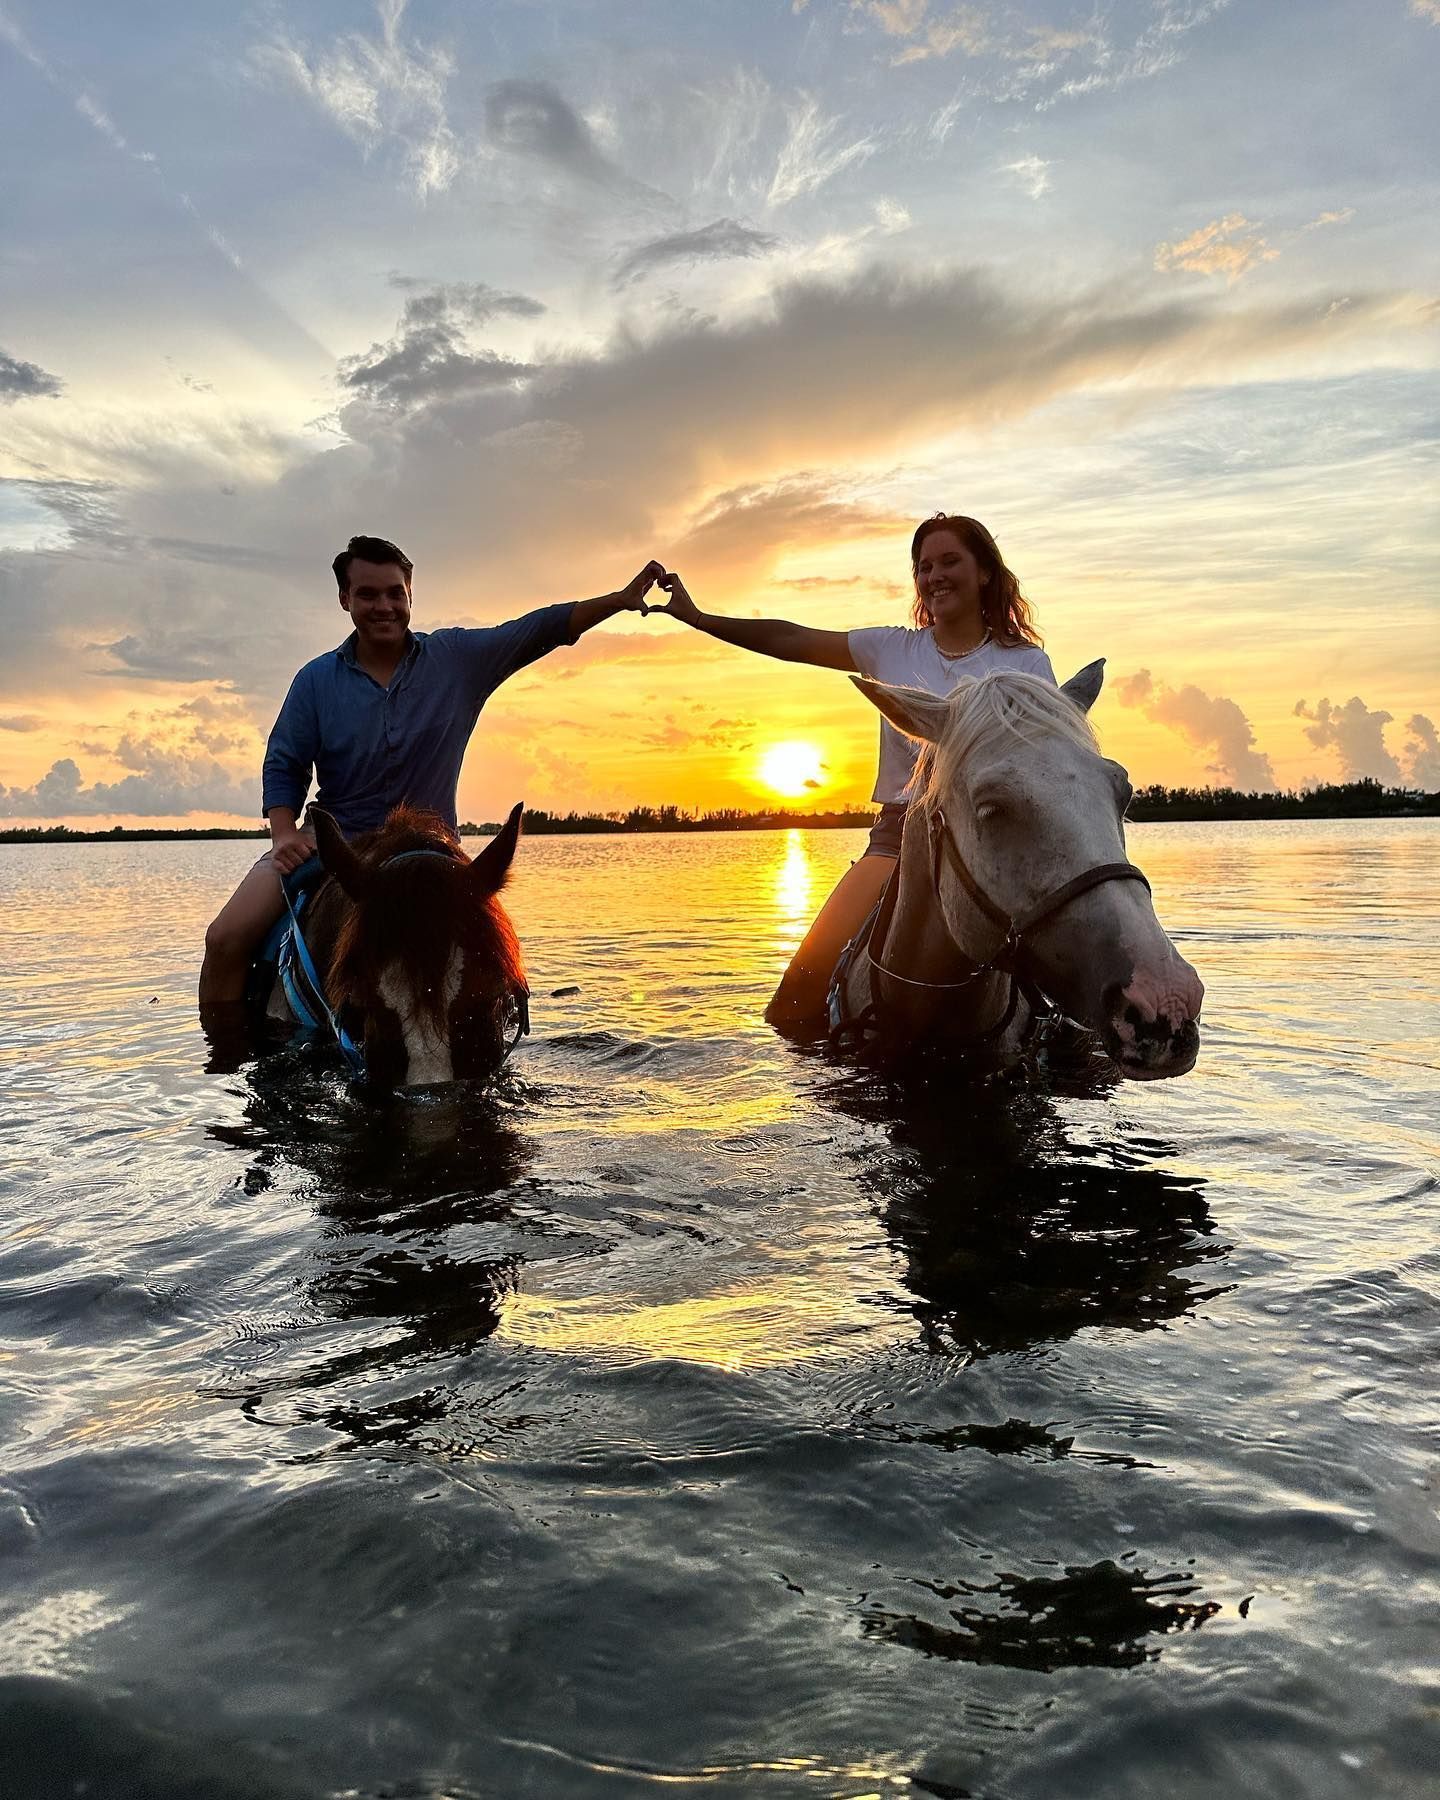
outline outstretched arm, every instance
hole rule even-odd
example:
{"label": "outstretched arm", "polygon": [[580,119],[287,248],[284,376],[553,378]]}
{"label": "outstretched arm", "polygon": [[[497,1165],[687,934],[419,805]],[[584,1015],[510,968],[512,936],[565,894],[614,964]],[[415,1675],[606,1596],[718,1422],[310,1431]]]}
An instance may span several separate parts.
{"label": "outstretched arm", "polygon": [[645,611],[645,595],[665,571],[659,562],[651,561],[623,588],[613,593],[577,602],[572,607],[570,618],[570,639],[572,643],[594,626],[624,610]]}
{"label": "outstretched arm", "polygon": [[778,659],[857,673],[846,632],[805,627],[788,621],[735,619],[700,612],[676,573],[660,575],[657,584],[671,596],[667,605],[646,610],[665,613],[724,642]]}

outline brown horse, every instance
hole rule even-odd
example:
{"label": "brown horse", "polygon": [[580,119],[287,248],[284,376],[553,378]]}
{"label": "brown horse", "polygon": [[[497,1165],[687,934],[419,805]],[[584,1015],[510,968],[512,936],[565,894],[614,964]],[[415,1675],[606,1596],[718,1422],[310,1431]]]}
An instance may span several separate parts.
{"label": "brown horse", "polygon": [[[362,1049],[366,1078],[378,1087],[405,1088],[492,1077],[504,1060],[510,1035],[526,1022],[528,993],[519,942],[499,897],[516,851],[522,807],[517,804],[500,833],[471,861],[454,831],[433,814],[401,806],[392,811],[382,827],[348,844],[329,814],[310,808],[319,856],[328,874],[303,915],[303,931],[315,966],[322,973],[329,1009]],[[289,1010],[278,987],[267,1010],[274,1016],[287,1016]]]}

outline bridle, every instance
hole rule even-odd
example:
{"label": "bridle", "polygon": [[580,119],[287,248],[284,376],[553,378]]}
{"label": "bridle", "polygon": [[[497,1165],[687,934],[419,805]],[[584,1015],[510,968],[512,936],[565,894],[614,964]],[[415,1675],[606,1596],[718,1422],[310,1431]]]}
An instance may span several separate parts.
{"label": "bridle", "polygon": [[[316,1007],[328,1025],[354,1082],[362,1084],[368,1081],[363,1045],[356,1042],[329,1001],[300,926],[299,912],[283,879],[282,888],[291,921],[289,932],[308,992],[303,994],[292,970],[287,967],[282,951],[281,976],[286,998],[301,1028],[308,1031],[319,1028]],[[510,991],[516,1012],[514,1034],[504,1046],[501,1062],[508,1060],[522,1038],[530,1034],[529,990],[523,981]],[[398,853],[375,866],[382,869],[419,858],[435,858],[454,863],[459,859],[446,850],[414,850]]]}
{"label": "bridle", "polygon": [[[1007,913],[987,895],[967,865],[939,806],[929,811],[931,887],[944,933],[963,961],[971,965],[967,974],[957,981],[941,983],[918,980],[888,968],[876,956],[874,945],[878,940],[881,955],[898,891],[898,864],[881,906],[866,954],[873,972],[882,979],[934,993],[962,991],[990,973],[1003,973],[1008,977],[1006,1003],[1000,1019],[967,1042],[978,1045],[1001,1035],[1010,1026],[1023,993],[1034,1012],[1052,1012],[1053,1006],[1018,964],[1033,932],[1086,892],[1111,881],[1138,881],[1150,891],[1150,881],[1139,867],[1127,861],[1095,865],[1054,888],[1018,918]],[[941,871],[947,863],[977,910],[1003,934],[996,950],[978,962],[956,938],[946,918],[941,891]]]}

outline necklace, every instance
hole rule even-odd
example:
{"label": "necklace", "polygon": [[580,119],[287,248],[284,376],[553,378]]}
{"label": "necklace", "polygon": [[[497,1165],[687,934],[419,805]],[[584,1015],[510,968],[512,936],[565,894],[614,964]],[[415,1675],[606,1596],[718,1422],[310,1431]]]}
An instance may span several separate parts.
{"label": "necklace", "polygon": [[945,652],[936,642],[935,647],[939,655],[948,662],[961,660],[974,654],[992,640],[992,631],[987,628],[983,636],[977,643],[962,651],[954,653]]}

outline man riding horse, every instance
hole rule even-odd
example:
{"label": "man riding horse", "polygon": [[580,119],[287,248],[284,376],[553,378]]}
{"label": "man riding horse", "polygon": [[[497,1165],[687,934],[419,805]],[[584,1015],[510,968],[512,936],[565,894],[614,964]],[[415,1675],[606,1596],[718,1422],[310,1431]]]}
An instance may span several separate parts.
{"label": "man riding horse", "polygon": [[264,764],[262,806],[273,841],[207,929],[198,995],[202,1012],[215,1016],[240,1006],[250,959],[285,908],[282,879],[315,854],[314,830],[298,823],[313,775],[319,778],[316,806],[331,815],[346,838],[381,827],[394,808],[404,805],[432,812],[454,830],[458,778],[467,745],[486,700],[510,676],[623,610],[644,610],[644,597],[664,569],[652,561],[621,589],[599,597],[549,605],[493,627],[411,631],[412,563],[396,545],[379,537],[355,536],[333,562],[340,606],[355,628],[341,645],[303,665],[292,684],[270,735]]}

